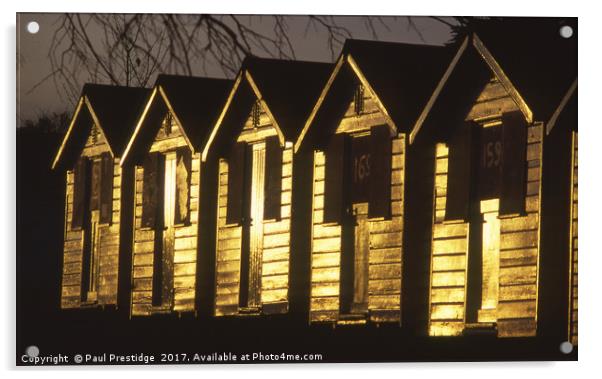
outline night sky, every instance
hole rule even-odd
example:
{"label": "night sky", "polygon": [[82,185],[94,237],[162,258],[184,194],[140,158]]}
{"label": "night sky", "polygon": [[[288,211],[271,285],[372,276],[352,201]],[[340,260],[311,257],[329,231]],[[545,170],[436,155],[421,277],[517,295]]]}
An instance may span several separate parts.
{"label": "night sky", "polygon": [[[59,96],[53,80],[47,80],[35,88],[35,86],[52,72],[48,56],[52,35],[57,27],[58,14],[37,14],[29,13],[18,16],[17,28],[19,28],[17,47],[19,58],[17,86],[19,92],[17,101],[21,120],[34,119],[43,114],[50,112],[73,111],[73,105],[69,100]],[[413,21],[421,32],[424,42],[416,32],[408,27],[408,20],[404,17],[385,17],[384,21],[388,28],[378,24],[377,30],[379,39],[385,41],[434,44],[439,45],[445,43],[450,37],[449,28],[436,20],[426,17],[411,17]],[[306,20],[302,16],[289,18],[290,36],[296,52],[297,59],[302,60],[331,62],[332,58],[327,43],[325,33],[312,30],[305,34]],[[366,27],[361,17],[341,17],[337,21],[351,32],[353,38],[366,39],[374,39]],[[257,31],[269,33],[271,29],[267,16],[249,16],[248,21]],[[206,73],[202,71],[199,63],[198,70],[195,74],[200,76],[225,77],[224,73],[215,64],[209,64]],[[26,26],[33,19],[41,25],[38,34],[27,33]]]}

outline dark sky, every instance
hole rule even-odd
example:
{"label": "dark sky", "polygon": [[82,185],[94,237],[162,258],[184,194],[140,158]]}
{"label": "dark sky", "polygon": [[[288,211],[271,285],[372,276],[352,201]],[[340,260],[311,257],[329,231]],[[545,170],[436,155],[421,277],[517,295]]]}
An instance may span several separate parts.
{"label": "dark sky", "polygon": [[[59,96],[53,80],[47,80],[40,85],[35,86],[52,72],[49,60],[49,48],[52,36],[57,27],[58,14],[37,14],[29,13],[18,16],[17,28],[19,28],[18,39],[19,68],[18,81],[18,106],[21,119],[31,119],[48,112],[72,111],[73,105],[66,99]],[[436,20],[426,17],[412,17],[413,22],[423,35],[424,43],[414,29],[408,27],[408,19],[404,17],[383,17],[386,27],[379,24],[377,30],[379,39],[385,41],[437,44],[444,44],[450,37],[449,28]],[[312,30],[305,34],[306,20],[302,17],[293,17],[288,21],[290,28],[290,36],[296,52],[297,59],[315,61],[333,61],[328,47],[325,33]],[[362,18],[356,17],[339,16],[336,22],[348,29],[354,38],[365,39],[373,39]],[[252,16],[248,21],[257,31],[269,33],[271,29],[269,17]],[[217,77],[224,77],[223,73],[216,65],[208,64],[207,75]],[[29,22],[34,20],[41,25],[38,34],[28,34],[26,27]],[[196,75],[202,75],[199,64],[199,72],[195,72]]]}

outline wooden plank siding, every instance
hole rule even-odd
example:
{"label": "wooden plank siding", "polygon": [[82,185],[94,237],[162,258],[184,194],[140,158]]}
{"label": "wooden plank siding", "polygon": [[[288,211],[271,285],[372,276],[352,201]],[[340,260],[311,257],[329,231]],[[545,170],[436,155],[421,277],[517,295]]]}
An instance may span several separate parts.
{"label": "wooden plank siding", "polygon": [[[400,322],[401,282],[404,176],[406,134],[398,133],[392,142],[391,203],[392,217],[388,220],[368,220],[367,225],[369,232],[368,285],[368,320],[378,323],[383,322]],[[323,221],[325,174],[325,155],[323,151],[314,151],[314,159],[311,254],[310,322],[340,322],[339,306],[342,229],[339,224],[328,224]],[[372,126],[387,124],[386,118],[378,107],[377,103],[365,90],[363,113],[356,115],[354,100],[350,103],[344,116],[340,121],[335,133],[368,132]],[[368,203],[357,204],[358,216],[367,217]]]}
{"label": "wooden plank siding", "polygon": [[[119,252],[120,236],[121,171],[119,158],[114,160],[113,181],[112,212],[111,225],[99,225],[99,243],[98,248],[100,261],[99,265],[97,299],[95,304],[81,303],[81,294],[83,251],[83,242],[84,234],[82,230],[72,230],[71,226],[73,206],[74,175],[73,170],[68,170],[66,174],[65,213],[62,284],[61,289],[61,309],[95,306],[117,305]],[[109,152],[109,147],[102,133],[97,134],[93,139],[92,132],[86,141],[81,155],[92,159],[99,158],[102,153]]]}
{"label": "wooden plank siding", "polygon": [[[272,305],[281,312],[288,311],[289,294],[289,279],[291,214],[293,151],[293,147],[286,145],[282,154],[282,171],[281,214],[280,220],[263,220],[263,247],[261,263],[261,274],[260,301],[262,308]],[[238,315],[239,309],[240,273],[242,240],[242,225],[227,224],[226,219],[228,188],[228,162],[224,159],[220,159],[219,164],[218,210],[217,221],[215,304],[214,310],[215,316]],[[274,123],[264,109],[261,108],[258,126],[253,126],[252,115],[248,118],[237,138],[238,142],[256,143],[277,134]]]}
{"label": "wooden plank siding", "polygon": [[570,280],[569,325],[569,331],[570,341],[574,346],[578,345],[578,136],[577,132],[572,132],[573,142],[572,153],[571,206],[571,234],[570,243],[571,257]]}
{"label": "wooden plank siding", "polygon": [[[501,218],[500,233],[499,292],[497,311],[497,331],[499,337],[532,336],[536,335],[540,221],[540,192],[543,128],[539,122],[528,127],[526,162],[528,168],[527,177],[526,216]],[[465,321],[469,224],[464,222],[444,222],[448,175],[448,146],[440,142],[436,148],[435,187],[431,266],[429,334],[433,336],[454,336],[461,335],[465,327]],[[485,87],[465,119],[469,120],[490,117],[518,109],[508,94],[497,80],[493,79]]]}
{"label": "wooden plank siding", "polygon": [[[175,236],[174,247],[173,308],[169,311],[180,312],[195,312],[195,295],[197,260],[199,206],[200,164],[200,153],[194,153],[191,160],[190,197],[190,223],[186,225],[174,225],[174,232]],[[142,227],[142,203],[144,170],[142,166],[135,166],[135,205],[133,250],[132,297],[131,316],[148,316],[154,313],[165,313],[165,308],[152,306],[152,299],[154,246],[155,230]],[[168,136],[163,128],[160,128],[150,148],[150,152],[163,152],[172,151],[179,147],[188,145],[179,127],[175,124]]]}

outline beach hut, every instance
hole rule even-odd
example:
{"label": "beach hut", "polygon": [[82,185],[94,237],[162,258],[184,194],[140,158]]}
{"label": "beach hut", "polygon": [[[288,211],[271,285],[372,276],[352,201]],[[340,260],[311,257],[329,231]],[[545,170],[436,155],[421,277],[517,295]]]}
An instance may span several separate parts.
{"label": "beach hut", "polygon": [[331,64],[247,57],[244,61],[228,100],[211,134],[210,141],[203,152],[203,159],[210,160],[212,154],[219,162],[219,174],[216,255],[215,301],[214,312],[215,316],[264,315],[289,313],[302,314],[303,288],[308,279],[303,265],[303,241],[308,231],[294,231],[297,224],[293,215],[304,212],[296,209],[295,197],[301,195],[302,182],[308,171],[293,153],[293,146],[332,68]]}
{"label": "beach hut", "polygon": [[53,169],[66,171],[65,218],[60,308],[126,307],[129,288],[129,256],[126,244],[131,234],[131,225],[128,221],[132,210],[123,194],[131,187],[131,174],[123,171],[119,164],[127,141],[134,128],[137,113],[149,91],[145,89],[92,84],[85,84],[73,115],[67,132],[52,165]]}
{"label": "beach hut", "polygon": [[133,219],[132,260],[131,316],[148,316],[156,314],[176,314],[198,312],[206,298],[211,296],[208,288],[202,285],[202,280],[212,273],[207,269],[211,261],[202,261],[209,256],[214,228],[209,214],[214,207],[210,204],[212,185],[210,181],[211,172],[201,164],[201,153],[210,131],[222,108],[232,83],[228,80],[168,75],[159,75],[128,142],[121,165],[135,167],[135,192],[130,200],[136,206]]}
{"label": "beach hut", "polygon": [[[451,54],[444,47],[356,40],[347,40],[332,72],[295,145],[296,154],[310,154],[305,160],[312,162],[311,215],[311,253],[309,321],[313,323],[324,322],[337,325],[375,323],[412,323],[411,303],[420,298],[402,268],[411,257],[405,246],[406,224],[413,221],[405,217],[407,182],[408,134],[451,58]],[[402,308],[407,308],[407,316],[402,318]]]}
{"label": "beach hut", "polygon": [[[485,334],[500,337],[522,337],[539,335],[538,323],[553,314],[547,309],[555,300],[543,293],[553,288],[550,282],[561,278],[544,269],[549,266],[542,261],[542,149],[545,125],[570,83],[554,68],[558,45],[566,44],[559,33],[557,20],[507,20],[502,34],[499,29],[468,36],[459,46],[456,54],[410,134],[410,144],[434,147],[434,161],[424,168],[432,167],[431,198],[406,199],[431,216],[430,273],[421,280],[428,284],[427,331],[430,336]],[[512,22],[527,22],[533,33],[520,39],[508,38],[505,31],[513,28]]]}

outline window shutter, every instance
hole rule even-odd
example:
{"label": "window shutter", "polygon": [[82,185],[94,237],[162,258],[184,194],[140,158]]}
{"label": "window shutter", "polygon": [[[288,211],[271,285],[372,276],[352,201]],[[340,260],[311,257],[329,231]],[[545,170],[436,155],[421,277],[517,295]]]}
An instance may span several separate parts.
{"label": "window shutter", "polygon": [[192,173],[191,168],[191,152],[186,146],[185,148],[181,148],[176,151],[176,190],[175,223],[178,224],[188,224],[190,220],[190,207],[191,177]]}
{"label": "window shutter", "polygon": [[453,135],[449,142],[448,172],[447,181],[447,191],[445,215],[445,220],[467,220],[469,216],[470,197],[471,187],[471,178],[473,151],[472,146],[475,133],[477,128],[472,121],[463,124],[462,128]]}
{"label": "window shutter", "polygon": [[279,220],[281,216],[281,200],[282,178],[282,157],[283,151],[280,146],[279,138],[275,135],[270,137],[266,138],[266,164],[264,196],[264,219],[275,219]]}
{"label": "window shutter", "polygon": [[100,223],[111,223],[112,216],[113,194],[113,187],[114,165],[113,159],[110,153],[106,152],[101,155],[101,176],[100,183],[101,187],[100,192]]}
{"label": "window shutter", "polygon": [[346,195],[349,191],[345,188],[345,184],[348,180],[348,170],[349,168],[347,156],[349,152],[349,136],[346,134],[335,134],[331,139],[326,149],[324,202],[324,222],[330,223],[334,222],[341,223],[347,203],[347,199]]}
{"label": "window shutter", "polygon": [[228,160],[228,174],[226,222],[229,224],[241,224],[243,217],[244,191],[245,165],[246,145],[245,141],[234,144]]}
{"label": "window shutter", "polygon": [[82,229],[86,210],[86,193],[88,190],[87,185],[88,167],[89,163],[87,157],[80,157],[77,161],[74,168],[74,178],[72,218],[71,228],[74,230]]}
{"label": "window shutter", "polygon": [[380,125],[371,128],[370,143],[370,159],[369,163],[370,173],[369,202],[369,208],[368,210],[369,218],[390,218],[391,214],[391,171],[392,149],[392,142],[388,125]]}
{"label": "window shutter", "polygon": [[526,184],[526,169],[527,125],[525,119],[520,111],[504,113],[502,116],[502,131],[503,155],[500,206],[500,215],[524,214],[525,210]]}
{"label": "window shutter", "polygon": [[155,152],[147,155],[143,164],[144,173],[143,180],[143,195],[142,218],[142,227],[155,228],[157,225],[157,216],[160,209],[160,205],[163,185],[161,178],[163,157],[160,153]]}

